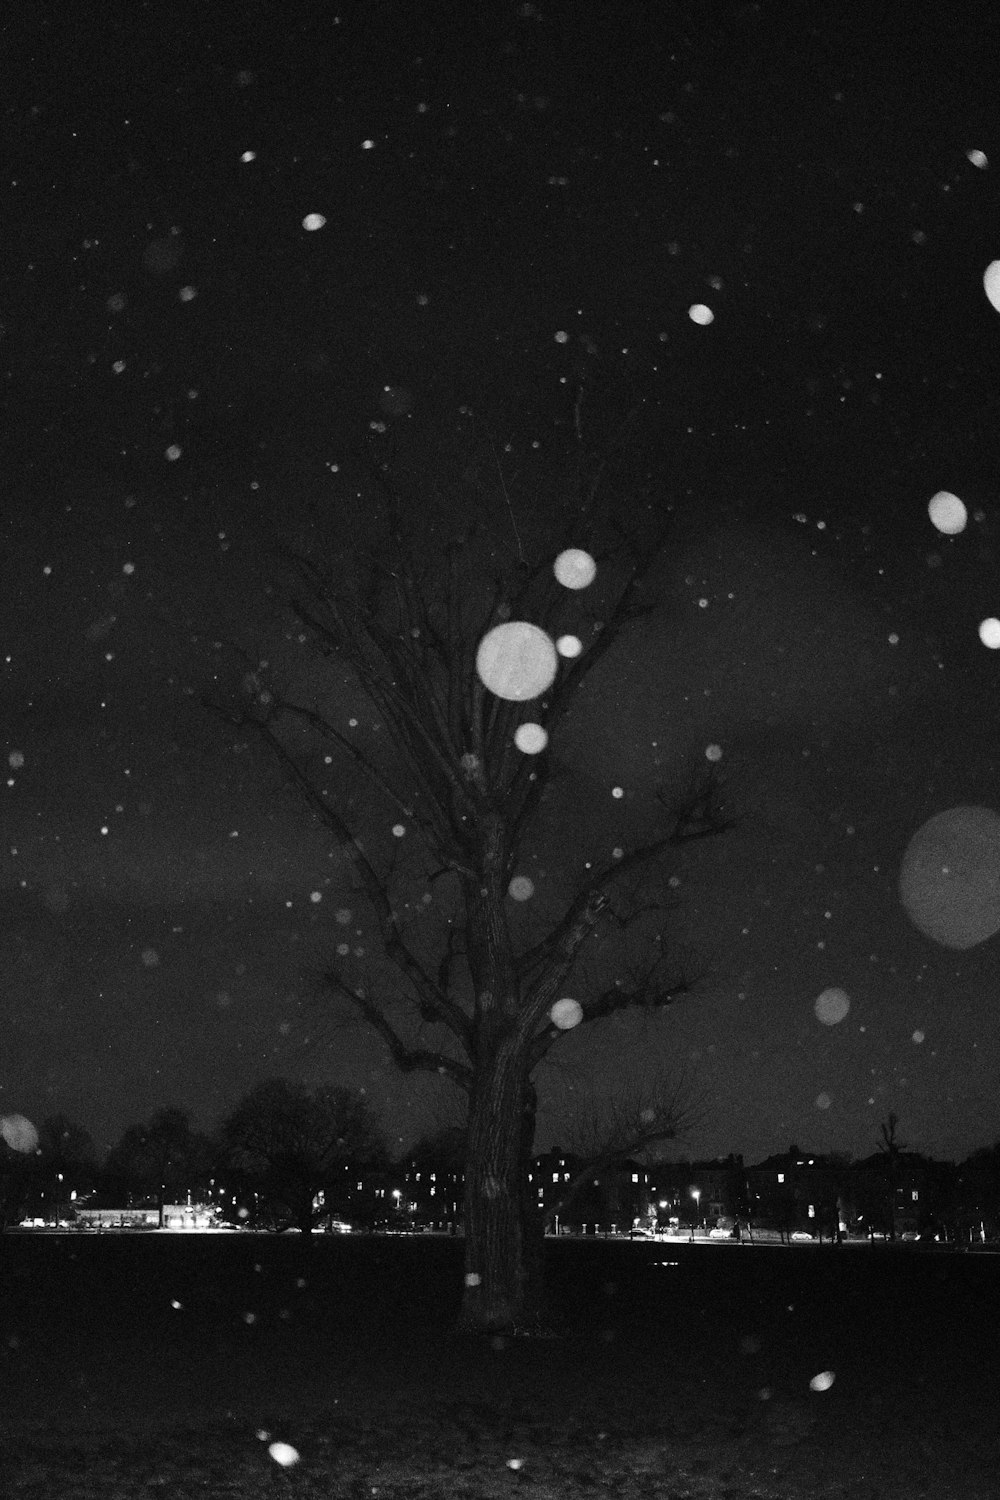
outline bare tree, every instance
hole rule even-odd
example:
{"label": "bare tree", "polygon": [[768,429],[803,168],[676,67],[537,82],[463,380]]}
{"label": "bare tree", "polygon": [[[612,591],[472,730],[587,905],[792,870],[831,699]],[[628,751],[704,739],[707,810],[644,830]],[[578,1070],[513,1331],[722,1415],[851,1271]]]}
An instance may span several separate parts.
{"label": "bare tree", "polygon": [[[541,1241],[526,1174],[534,1143],[537,1069],[566,1031],[566,1014],[552,1011],[573,980],[577,1025],[587,1026],[628,1009],[653,1012],[691,991],[696,980],[670,946],[670,898],[647,899],[649,871],[663,881],[682,847],[732,826],[721,810],[718,768],[703,761],[681,793],[662,786],[647,836],[591,864],[581,885],[549,912],[514,913],[510,885],[532,837],[543,837],[544,798],[566,769],[553,745],[582,684],[617,641],[657,607],[644,588],[666,542],[667,526],[640,496],[631,510],[598,507],[597,490],[609,473],[604,460],[580,476],[579,491],[561,518],[525,510],[519,529],[496,445],[491,445],[500,484],[493,494],[517,541],[516,553],[477,526],[426,547],[427,512],[399,487],[392,465],[378,465],[370,545],[345,568],[300,548],[287,552],[295,636],[321,670],[282,666],[243,653],[242,700],[209,705],[265,743],[354,872],[357,896],[374,919],[385,967],[371,985],[362,981],[349,954],[325,968],[324,987],[373,1029],[400,1070],[425,1071],[453,1083],[466,1101],[465,1274],[461,1327],[469,1332],[517,1328],[538,1310]],[[569,545],[589,552],[599,569],[594,607],[573,594],[574,619],[590,608],[590,629],[577,656],[563,656],[554,682],[529,704],[493,693],[477,671],[476,652],[485,634],[500,623],[526,620],[557,638],[568,595],[553,575],[554,559]],[[368,753],[346,722],[345,682],[354,702],[368,701],[383,754]],[[429,911],[443,915],[439,931],[407,921],[400,881],[413,893],[418,878],[426,882]],[[514,733],[526,718],[543,727],[548,741],[539,754],[519,750]],[[423,854],[422,874],[403,860],[401,834]],[[584,961],[589,938],[601,936],[599,961]],[[616,941],[625,956],[612,979],[609,968]],[[399,820],[389,839],[385,810]]]}
{"label": "bare tree", "polygon": [[[263,1082],[250,1091],[227,1117],[220,1128],[220,1139],[231,1163],[243,1169],[258,1186],[280,1228],[295,1226],[307,1235],[330,1211],[343,1211],[347,1200],[343,1168],[361,1163],[369,1167],[385,1162],[387,1152],[376,1116],[363,1097],[351,1089],[325,1086],[311,1092],[278,1077]],[[314,1208],[315,1198],[322,1192],[323,1204]]]}
{"label": "bare tree", "polygon": [[34,1157],[32,1152],[10,1146],[4,1137],[0,1136],[0,1233],[17,1224],[24,1214],[30,1201],[33,1183]]}
{"label": "bare tree", "polygon": [[208,1137],[192,1129],[188,1112],[167,1106],[155,1112],[147,1121],[127,1127],[119,1141],[108,1151],[101,1176],[108,1189],[140,1194],[154,1198],[161,1214],[169,1193],[180,1193],[192,1187],[199,1189],[207,1182],[213,1159],[213,1149]]}
{"label": "bare tree", "polygon": [[891,1242],[896,1240],[896,1193],[900,1179],[901,1155],[906,1149],[906,1143],[897,1139],[898,1116],[894,1112],[890,1112],[886,1121],[882,1122],[880,1126],[881,1140],[877,1142],[877,1148],[883,1154],[886,1180],[886,1205],[888,1232]]}
{"label": "bare tree", "polygon": [[624,1161],[641,1156],[655,1146],[681,1138],[704,1118],[704,1098],[694,1095],[686,1079],[679,1084],[635,1085],[610,1096],[584,1119],[577,1121],[567,1140],[567,1152],[580,1160],[580,1165],[565,1184],[557,1199],[547,1205],[544,1220],[546,1228],[562,1215],[578,1191]]}

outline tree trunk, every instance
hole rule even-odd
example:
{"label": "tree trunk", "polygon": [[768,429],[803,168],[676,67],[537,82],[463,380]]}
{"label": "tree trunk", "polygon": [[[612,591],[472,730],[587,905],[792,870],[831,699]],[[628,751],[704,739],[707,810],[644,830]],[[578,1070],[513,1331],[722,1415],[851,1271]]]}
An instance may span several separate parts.
{"label": "tree trunk", "polygon": [[545,1217],[539,1207],[537,1191],[529,1179],[529,1169],[533,1159],[537,1102],[537,1093],[530,1079],[526,1085],[521,1124],[521,1153],[520,1176],[523,1254],[524,1262],[524,1295],[522,1316],[526,1327],[540,1329],[548,1322],[544,1280],[544,1245]]}
{"label": "tree trunk", "polygon": [[510,1037],[493,1048],[478,1077],[469,1112],[464,1199],[465,1253],[465,1284],[459,1327],[465,1332],[509,1332],[523,1322],[525,1307],[525,1262],[524,1258],[522,1120],[525,1092],[523,1049]]}

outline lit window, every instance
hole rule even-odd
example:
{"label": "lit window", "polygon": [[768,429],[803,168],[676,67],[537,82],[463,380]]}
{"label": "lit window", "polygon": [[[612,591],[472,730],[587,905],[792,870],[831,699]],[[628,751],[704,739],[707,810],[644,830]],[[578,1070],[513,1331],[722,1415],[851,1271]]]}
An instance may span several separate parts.
{"label": "lit window", "polygon": [[639,1179],[638,1173],[634,1172],[632,1175],[631,1179],[633,1183],[638,1183]]}
{"label": "lit window", "polygon": [[559,1178],[557,1172],[553,1172],[552,1177],[553,1182],[558,1182]]}
{"label": "lit window", "polygon": [[913,1189],[911,1193],[911,1198],[914,1202],[918,1201],[919,1195],[917,1189]]}
{"label": "lit window", "polygon": [[785,1179],[783,1172],[777,1172],[777,1179],[778,1183],[783,1183]]}

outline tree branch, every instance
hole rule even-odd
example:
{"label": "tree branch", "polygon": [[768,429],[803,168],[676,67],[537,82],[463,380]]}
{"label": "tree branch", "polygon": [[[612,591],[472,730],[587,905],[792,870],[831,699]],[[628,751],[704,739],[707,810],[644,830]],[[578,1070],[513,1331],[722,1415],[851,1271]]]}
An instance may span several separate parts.
{"label": "tree branch", "polygon": [[547,1226],[570,1205],[577,1191],[603,1173],[657,1144],[683,1136],[704,1119],[704,1094],[692,1100],[684,1080],[672,1089],[657,1087],[650,1091],[639,1089],[631,1097],[610,1099],[571,1140],[567,1148],[568,1154],[583,1158],[582,1164],[571,1174],[570,1180],[561,1190],[558,1199],[547,1207],[545,1217]]}
{"label": "tree branch", "polygon": [[721,784],[715,766],[710,766],[708,770],[700,774],[690,792],[679,802],[670,803],[658,792],[657,800],[674,813],[676,821],[672,832],[636,848],[605,868],[590,880],[548,935],[518,957],[518,973],[522,979],[551,958],[577,922],[588,901],[601,892],[607,893],[613,883],[626,873],[648,862],[669,847],[675,847],[696,839],[722,833],[735,826],[735,819],[724,819],[716,808],[714,800]]}
{"label": "tree branch", "polygon": [[[634,965],[630,967],[631,985],[626,985],[619,979],[596,995],[579,1001],[583,1013],[580,1026],[602,1019],[618,1011],[634,1007],[647,1010],[664,1008],[674,1003],[680,996],[694,992],[703,976],[691,977],[683,973],[671,982],[659,983],[656,979],[656,971],[667,961],[660,955],[644,968]],[[566,1033],[551,1022],[533,1038],[531,1052],[532,1064],[537,1064],[553,1044]]]}
{"label": "tree branch", "polygon": [[268,724],[254,721],[259,733],[271,747],[293,781],[325,826],[334,833],[356,869],[379,924],[385,953],[410,981],[422,1001],[453,1034],[467,1052],[471,1050],[471,1021],[464,1011],[441,992],[402,938],[397,917],[382,883],[356,835],[315,786]]}
{"label": "tree branch", "polygon": [[421,1070],[447,1076],[467,1093],[471,1092],[472,1080],[471,1068],[442,1052],[408,1046],[392,1025],[381,1006],[370,998],[365,992],[347,984],[339,974],[330,969],[323,977],[328,985],[353,1003],[366,1021],[385,1043],[395,1064],[401,1071],[408,1072]]}

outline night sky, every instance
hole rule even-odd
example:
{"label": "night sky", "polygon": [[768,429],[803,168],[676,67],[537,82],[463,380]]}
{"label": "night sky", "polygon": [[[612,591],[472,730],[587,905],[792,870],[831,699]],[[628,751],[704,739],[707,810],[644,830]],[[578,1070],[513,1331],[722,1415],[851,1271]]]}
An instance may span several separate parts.
{"label": "night sky", "polygon": [[[372,935],[350,877],[260,749],[240,743],[201,698],[239,673],[215,638],[288,660],[274,547],[285,538],[342,550],[366,532],[369,445],[393,441],[427,492],[492,484],[480,434],[496,434],[515,521],[526,535],[569,484],[574,380],[589,368],[597,439],[637,405],[628,481],[677,521],[655,582],[664,609],[596,668],[558,747],[577,779],[560,784],[532,873],[552,905],[594,859],[649,827],[655,788],[718,743],[737,830],[695,848],[678,867],[676,931],[705,972],[700,989],[652,1022],[612,1021],[568,1036],[541,1077],[540,1146],[567,1138],[572,1115],[625,1071],[688,1075],[705,1097],[704,1119],[681,1148],[693,1157],[741,1150],[749,1162],[789,1144],[868,1155],[890,1110],[908,1147],[953,1159],[1000,1137],[997,936],[958,950],[921,933],[902,908],[897,882],[906,845],[926,819],[961,804],[998,809],[999,655],[980,641],[979,622],[999,613],[1000,320],[982,281],[1000,251],[999,17],[973,26],[948,8],[661,4],[128,4],[23,6],[5,30],[0,275],[3,832],[0,849],[0,1112],[69,1113],[102,1149],[158,1106],[179,1105],[206,1129],[267,1075],[364,1086],[398,1148],[455,1111],[442,1085],[396,1079],[379,1045],[325,1014],[315,974],[345,935],[363,949]],[[969,523],[952,537],[931,525],[927,503],[941,489],[962,498]],[[813,1005],[832,986],[851,999],[843,1020],[823,1025]],[[372,747],[372,714],[344,688],[340,708]]]}

